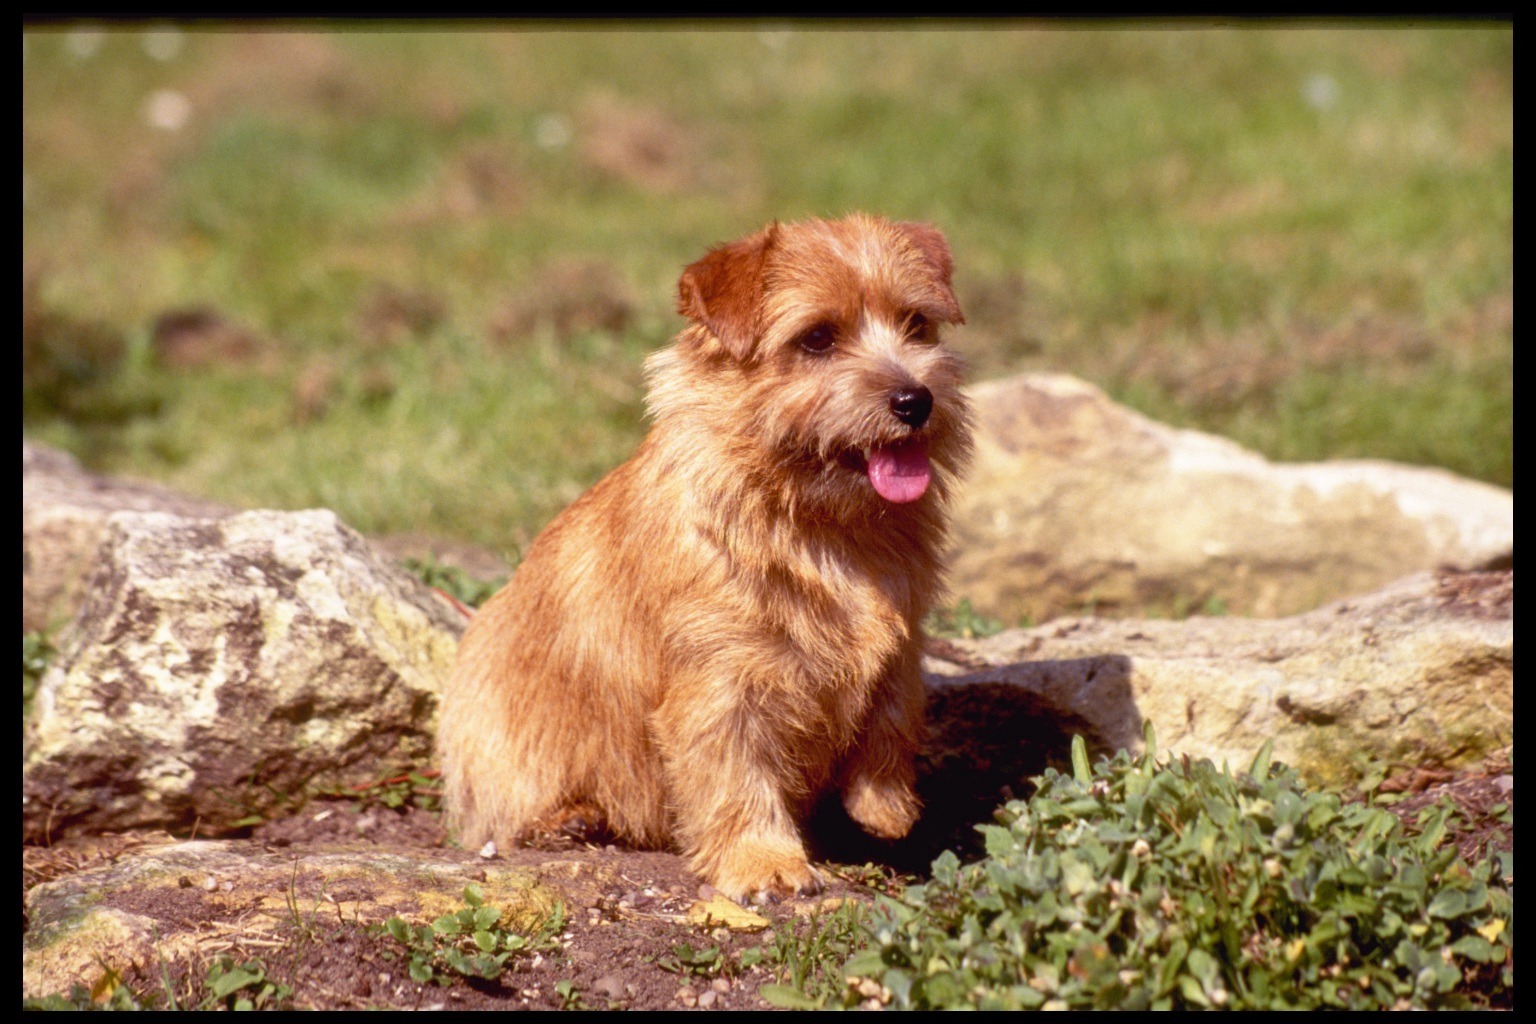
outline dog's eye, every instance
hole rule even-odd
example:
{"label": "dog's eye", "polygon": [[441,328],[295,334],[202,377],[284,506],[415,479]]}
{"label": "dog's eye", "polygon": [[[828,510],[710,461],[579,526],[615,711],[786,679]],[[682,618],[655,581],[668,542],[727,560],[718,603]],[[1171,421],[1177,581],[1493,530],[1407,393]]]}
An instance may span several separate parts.
{"label": "dog's eye", "polygon": [[911,339],[924,342],[930,342],[936,339],[936,326],[928,317],[919,312],[914,311],[908,314],[904,327],[904,334]]}
{"label": "dog's eye", "polygon": [[798,340],[799,345],[808,352],[815,353],[824,353],[831,349],[835,342],[835,330],[830,324],[820,324],[803,333]]}

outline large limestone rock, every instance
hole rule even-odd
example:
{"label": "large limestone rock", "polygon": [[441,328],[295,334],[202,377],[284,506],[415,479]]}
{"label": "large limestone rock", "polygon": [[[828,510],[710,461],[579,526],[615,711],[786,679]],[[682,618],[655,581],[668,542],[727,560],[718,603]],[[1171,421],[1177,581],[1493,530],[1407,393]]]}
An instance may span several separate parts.
{"label": "large limestone rock", "polygon": [[1316,781],[1335,781],[1352,775],[1351,755],[1359,753],[1410,764],[1466,765],[1511,744],[1513,732],[1513,571],[1413,575],[1370,595],[1336,603],[1303,615],[1282,619],[1199,618],[1177,621],[1067,619],[974,641],[935,641],[926,664],[929,685],[936,689],[1002,683],[1027,698],[1078,716],[1101,749],[1140,749],[1143,721],[1153,722],[1159,748],[1245,768],[1265,740],[1274,740],[1274,754]]}
{"label": "large limestone rock", "polygon": [[1472,568],[1513,565],[1513,498],[1506,490],[1434,470],[1369,460],[1277,465],[1222,438],[1161,425],[1110,401],[1100,390],[1068,376],[1027,374],[979,385],[971,391],[978,422],[976,461],[957,503],[951,590],[989,614],[1040,621],[1077,608],[1111,613],[1144,609],[1167,614],[1201,608],[1214,597],[1233,613],[1269,616],[1294,614],[1347,595],[1368,592],[1410,573],[1445,566]]}
{"label": "large limestone rock", "polygon": [[85,597],[85,584],[110,515],[119,511],[159,511],[203,518],[218,518],[235,513],[231,507],[181,494],[156,485],[98,476],[84,471],[69,454],[23,439],[22,521],[23,543],[23,633],[63,625],[77,612]]}
{"label": "large limestone rock", "polygon": [[417,580],[385,561],[329,511],[251,512],[215,520],[152,512],[118,512],[109,517],[84,607],[39,687],[25,735],[23,829],[31,839],[95,830],[192,824],[216,831],[314,785],[336,785],[378,777],[381,770],[423,764],[430,754],[437,693],[453,659],[464,619]]}
{"label": "large limestone rock", "polygon": [[[159,511],[200,518],[224,518],[241,510],[149,483],[87,473],[70,454],[23,438],[23,632],[62,628],[79,610],[109,516],[118,511]],[[416,533],[369,537],[370,543],[394,562],[413,560],[456,568],[485,583],[507,579],[513,568],[504,556],[495,551],[455,540]]]}

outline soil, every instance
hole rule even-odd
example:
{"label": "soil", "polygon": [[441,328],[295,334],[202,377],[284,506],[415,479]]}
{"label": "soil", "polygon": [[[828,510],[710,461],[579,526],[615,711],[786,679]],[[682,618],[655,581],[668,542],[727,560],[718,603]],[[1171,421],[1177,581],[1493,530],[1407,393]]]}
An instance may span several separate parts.
{"label": "soil", "polygon": [[[293,985],[292,1003],[296,1008],[493,1009],[557,1009],[566,1004],[555,984],[572,981],[577,1004],[589,1007],[682,1008],[679,994],[689,979],[662,967],[675,944],[720,945],[726,984],[711,1002],[719,1008],[766,1008],[756,989],[769,978],[761,968],[730,977],[736,952],[763,942],[762,936],[719,929],[708,937],[680,920],[699,896],[699,884],[676,855],[564,844],[562,856],[568,860],[621,862],[622,884],[607,888],[591,906],[567,908],[567,936],[557,950],[513,959],[501,976],[491,981],[463,977],[440,968],[436,974],[449,984],[417,984],[409,974],[409,959],[400,943],[379,929],[329,916],[319,894],[297,886],[300,907],[320,906],[307,930],[294,926],[285,946],[231,951],[233,957],[260,956],[269,976]],[[367,827],[362,834],[377,836],[381,848],[406,855],[430,850],[432,857],[474,862],[477,855],[429,843],[442,833],[438,816],[427,811],[383,812],[389,824]],[[380,815],[340,808],[317,829],[308,818],[279,821],[261,829],[259,838],[274,845],[326,843],[317,833],[343,833]],[[563,844],[555,842],[498,855],[501,864],[537,864]],[[171,987],[197,991],[201,976],[187,978],[172,971]],[[127,979],[134,989],[161,990],[159,978]],[[853,895],[853,888],[838,880],[828,887],[828,895]],[[173,891],[192,906],[203,893],[193,888]],[[768,912],[781,919],[794,911],[788,906]],[[162,905],[153,909],[157,918],[172,916]],[[413,845],[406,838],[413,834],[422,842]]]}
{"label": "soil", "polygon": [[1387,808],[1411,827],[1424,809],[1447,799],[1457,811],[1446,840],[1454,843],[1462,857],[1470,863],[1513,848],[1513,825],[1502,819],[1513,818],[1513,768],[1506,755],[1488,760],[1479,769],[1458,771],[1423,767],[1408,769],[1386,779],[1379,789],[1385,793],[1401,792],[1406,796]]}
{"label": "soil", "polygon": [[[771,940],[771,930],[703,929],[685,920],[689,907],[714,895],[674,853],[628,849],[546,834],[525,847],[496,853],[497,867],[544,864],[554,852],[562,861],[608,865],[617,880],[586,906],[567,907],[567,929],[557,948],[513,959],[500,977],[488,981],[437,970],[445,985],[413,981],[405,948],[380,928],[344,919],[334,906],[360,895],[334,886],[323,892],[316,880],[296,871],[294,894],[300,912],[276,932],[248,933],[230,920],[224,953],[237,962],[260,958],[269,978],[292,986],[291,1006],[306,1009],[380,1008],[403,1009],[715,1008],[724,1009],[771,1008],[758,994],[759,986],[775,980],[764,966],[742,967],[739,953]],[[261,848],[291,850],[357,848],[473,865],[484,862],[478,854],[445,845],[441,815],[418,807],[386,808],[332,799],[311,803],[304,813],[264,823],[248,839]],[[159,832],[76,840],[51,847],[24,847],[23,888],[112,861],[146,846],[175,841]],[[827,888],[818,895],[752,910],[776,924],[837,908],[845,899],[870,900],[878,886],[896,884],[895,872],[822,863]],[[201,886],[189,885],[113,895],[114,908],[170,924],[206,928],[214,912]],[[157,994],[163,1007],[167,986],[185,1007],[207,998],[205,979],[212,950],[205,946],[201,957],[150,966],[121,979],[134,993]],[[714,963],[686,973],[673,948],[685,942],[697,951],[719,946],[722,955]],[[571,981],[574,995],[567,1000],[555,985]]]}
{"label": "soil", "polygon": [[[396,1009],[769,1009],[757,990],[774,979],[764,965],[741,966],[740,953],[771,941],[771,931],[701,930],[684,919],[689,907],[713,895],[675,854],[631,849],[548,834],[529,846],[496,853],[497,866],[546,863],[554,852],[560,859],[609,867],[615,880],[587,905],[567,908],[568,927],[557,948],[519,957],[495,980],[472,979],[438,969],[446,985],[412,981],[405,948],[379,928],[344,919],[313,880],[296,875],[297,914],[276,933],[247,934],[232,921],[222,951],[236,962],[260,958],[269,978],[293,987],[286,1004],[305,1009],[391,1008]],[[270,850],[359,848],[469,864],[484,863],[478,853],[447,846],[440,814],[413,806],[390,808],[347,800],[314,801],[300,814],[264,823],[249,834],[249,842]],[[1381,790],[1406,794],[1392,808],[1411,828],[1420,811],[1445,798],[1458,810],[1447,838],[1470,860],[1512,848],[1512,774],[1508,760],[1495,760],[1471,770],[1409,769],[1384,781]],[[910,866],[949,826],[933,822],[929,837],[908,848],[890,847],[858,868],[841,859],[819,862],[829,885],[821,895],[756,909],[776,925],[917,880]],[[117,859],[137,849],[175,840],[160,832],[90,838],[23,850],[23,888]],[[122,980],[136,993],[159,993],[162,1006],[167,985],[183,1006],[206,1000],[207,957],[168,962]],[[144,893],[145,906],[114,897],[120,908],[167,922],[208,925],[203,889],[190,885]],[[871,853],[871,846],[852,843],[825,808],[811,824],[818,851]],[[718,947],[723,955],[690,974],[676,954],[683,942],[698,951]],[[573,983],[568,997],[556,988],[561,982]],[[330,896],[344,901],[350,895],[332,888]]]}

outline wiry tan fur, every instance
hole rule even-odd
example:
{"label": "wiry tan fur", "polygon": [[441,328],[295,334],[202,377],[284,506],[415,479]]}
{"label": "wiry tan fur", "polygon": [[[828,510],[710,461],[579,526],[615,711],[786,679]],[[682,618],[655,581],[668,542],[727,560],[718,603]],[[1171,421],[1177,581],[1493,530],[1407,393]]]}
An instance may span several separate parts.
{"label": "wiry tan fur", "polygon": [[[559,515],[535,540],[515,576],[470,622],[443,703],[438,741],[452,823],[464,844],[511,843],[532,825],[577,807],[600,810],[610,830],[635,845],[678,847],[707,881],[733,898],[776,898],[819,888],[796,824],[820,791],[837,786],[850,817],[877,837],[900,838],[918,817],[912,758],[923,736],[919,623],[939,589],[947,497],[970,449],[959,359],[936,338],[933,324],[964,321],[950,287],[950,250],[934,228],[858,215],[774,226],[706,254],[681,277],[679,308],[693,322],[647,362],[652,427],[637,453]],[[922,498],[898,505],[879,497],[863,470],[863,451],[915,433],[925,438],[934,478]],[[892,414],[892,392],[919,385],[932,392],[932,414],[915,429]],[[836,344],[830,352],[809,352],[801,340],[817,324],[835,328]]]}

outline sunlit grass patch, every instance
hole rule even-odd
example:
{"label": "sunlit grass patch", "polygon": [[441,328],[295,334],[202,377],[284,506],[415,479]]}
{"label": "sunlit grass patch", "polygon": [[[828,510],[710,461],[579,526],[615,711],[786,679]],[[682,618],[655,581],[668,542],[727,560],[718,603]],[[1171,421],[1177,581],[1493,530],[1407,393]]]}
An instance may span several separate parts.
{"label": "sunlit grass patch", "polygon": [[[1039,368],[1079,374],[1156,417],[1227,434],[1276,458],[1368,456],[1428,462],[1508,486],[1512,481],[1512,33],[1507,26],[1110,30],[1063,25],[926,31],[790,25],[715,31],[183,33],[173,54],[134,29],[105,33],[87,54],[62,31],[27,31],[23,59],[23,250],[44,332],[23,328],[28,353],[79,350],[82,324],[124,341],[77,395],[60,363],[24,365],[24,429],[102,468],[160,478],[192,491],[263,506],[329,504],[362,529],[435,531],[508,549],[625,456],[642,434],[639,361],[679,326],[672,308],[678,271],[704,249],[772,220],[865,209],[938,223],[950,238],[971,325],[953,335],[981,377]],[[167,312],[206,308],[264,340],[262,360],[173,371],[146,339]]]}

